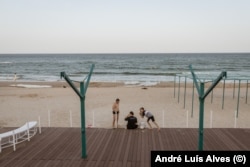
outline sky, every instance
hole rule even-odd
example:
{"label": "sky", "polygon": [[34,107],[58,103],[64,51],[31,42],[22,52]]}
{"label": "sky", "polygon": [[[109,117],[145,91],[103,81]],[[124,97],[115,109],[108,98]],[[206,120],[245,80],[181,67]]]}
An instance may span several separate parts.
{"label": "sky", "polygon": [[250,52],[250,0],[0,0],[0,53],[188,53],[234,52]]}

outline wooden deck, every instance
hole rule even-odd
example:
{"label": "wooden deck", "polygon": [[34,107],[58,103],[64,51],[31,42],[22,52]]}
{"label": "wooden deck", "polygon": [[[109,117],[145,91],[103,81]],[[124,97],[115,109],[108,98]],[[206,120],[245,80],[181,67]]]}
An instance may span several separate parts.
{"label": "wooden deck", "polygon": [[[198,142],[198,129],[186,129],[182,128],[174,129],[163,129],[159,132],[156,130],[140,130],[112,129],[103,129],[95,128],[87,129],[87,152],[88,156],[85,160],[81,158],[81,137],[80,128],[42,128],[42,134],[38,134],[32,138],[30,142],[26,142],[18,145],[17,149],[14,153],[12,148],[3,149],[0,155],[0,167],[11,166],[25,167],[30,166],[34,167],[38,166],[58,166],[62,167],[75,166],[87,166],[92,167],[97,166],[110,167],[108,166],[145,167],[150,166],[150,150],[197,150]],[[204,150],[250,150],[250,129],[204,129]]]}

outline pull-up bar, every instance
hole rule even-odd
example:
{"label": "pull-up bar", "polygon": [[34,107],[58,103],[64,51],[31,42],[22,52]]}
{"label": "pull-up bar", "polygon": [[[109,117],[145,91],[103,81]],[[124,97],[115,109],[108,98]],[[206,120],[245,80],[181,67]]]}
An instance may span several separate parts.
{"label": "pull-up bar", "polygon": [[[83,81],[79,81],[80,85],[80,93],[79,91],[70,79],[65,72],[61,72],[61,78],[63,77],[66,81],[72,88],[79,97],[80,98],[81,114],[81,130],[82,136],[81,134],[82,142],[82,158],[86,158],[87,157],[86,146],[86,136],[85,119],[85,96],[89,83],[94,67],[94,65],[93,63],[87,76]],[[86,83],[83,82],[86,80]]]}
{"label": "pull-up bar", "polygon": [[199,137],[198,148],[201,152],[203,149],[203,137],[204,131],[203,133],[204,117],[204,103],[205,99],[207,96],[220,81],[221,80],[226,77],[227,77],[227,73],[225,71],[221,72],[221,73],[215,80],[212,84],[207,90],[208,91],[204,92],[205,83],[200,81],[200,85],[198,84],[197,79],[198,79],[194,72],[192,68],[192,65],[189,65],[190,70],[192,74],[194,83],[196,87],[199,97],[199,103],[200,101],[199,110]]}
{"label": "pull-up bar", "polygon": [[[226,88],[225,84],[227,80],[232,81],[233,81],[233,100],[234,98],[236,93],[235,92],[236,82],[234,81],[238,80],[238,94],[236,110],[237,111],[236,116],[238,119],[239,111],[240,94],[241,88],[241,81],[246,81],[246,85],[245,100],[246,105],[248,102],[248,95],[249,79],[246,78],[249,76],[239,77],[230,77],[226,76],[228,77],[223,79],[222,105],[222,109],[224,109],[225,92]],[[193,79],[192,75],[187,74],[181,75],[183,74],[178,74],[174,76],[174,99],[176,96],[176,79],[177,75],[179,77],[178,96],[178,103],[180,103],[180,78],[183,77],[185,78],[184,97],[184,107],[185,109],[186,99],[186,86],[187,78],[191,79],[192,77]],[[206,82],[205,81],[213,83],[214,82],[214,78],[205,76],[201,77],[199,76],[200,81]],[[194,80],[192,83],[192,100],[191,113],[191,117],[193,117],[194,95]],[[215,90],[212,90],[211,95],[211,103],[213,103],[213,91]]]}

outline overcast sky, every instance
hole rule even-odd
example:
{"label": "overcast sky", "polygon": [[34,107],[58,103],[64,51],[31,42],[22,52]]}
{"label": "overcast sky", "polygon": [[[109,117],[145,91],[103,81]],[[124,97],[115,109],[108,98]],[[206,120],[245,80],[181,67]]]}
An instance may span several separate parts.
{"label": "overcast sky", "polygon": [[250,52],[250,0],[0,0],[0,53],[139,53],[153,53],[212,52]]}

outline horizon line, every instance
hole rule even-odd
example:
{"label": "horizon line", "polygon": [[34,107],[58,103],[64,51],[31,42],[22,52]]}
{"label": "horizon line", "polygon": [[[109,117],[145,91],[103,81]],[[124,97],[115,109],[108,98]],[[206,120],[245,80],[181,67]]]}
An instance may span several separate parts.
{"label": "horizon line", "polygon": [[38,53],[35,52],[31,53],[0,53],[0,55],[9,54],[9,55],[13,54],[17,54],[21,55],[26,54],[38,54],[36,55],[41,54],[39,55],[44,54],[76,54],[74,55],[79,54],[249,54],[250,52],[109,52],[111,53],[107,52],[101,52],[79,53],[75,52],[77,53],[69,53],[71,52],[65,53],[60,52],[54,53],[56,52],[46,53]]}

